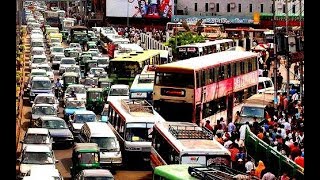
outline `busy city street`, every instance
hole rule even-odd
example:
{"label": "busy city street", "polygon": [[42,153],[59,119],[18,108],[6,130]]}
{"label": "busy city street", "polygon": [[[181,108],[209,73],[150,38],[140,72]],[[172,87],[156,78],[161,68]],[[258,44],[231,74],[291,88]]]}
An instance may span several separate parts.
{"label": "busy city street", "polygon": [[[165,180],[268,179],[304,179],[304,1],[291,2],[283,0],[283,10],[274,9],[276,3],[272,1],[259,5],[223,2],[198,4],[187,0],[176,2],[172,0],[148,1],[139,0],[117,1],[113,0],[29,1],[17,0],[16,38],[16,179],[23,180],[113,180]],[[224,15],[233,11],[234,16]],[[226,11],[218,6],[226,6]]]}

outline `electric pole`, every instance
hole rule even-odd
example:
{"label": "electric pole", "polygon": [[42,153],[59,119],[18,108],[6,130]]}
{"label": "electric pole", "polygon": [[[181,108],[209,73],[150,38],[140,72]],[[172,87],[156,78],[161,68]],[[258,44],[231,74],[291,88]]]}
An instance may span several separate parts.
{"label": "electric pole", "polygon": [[[289,89],[290,79],[290,65],[291,67],[289,60],[290,59],[289,54],[289,50],[290,49],[286,48],[286,64],[287,68],[286,66],[287,70],[287,82],[286,89],[287,95],[289,95],[290,87]],[[288,8],[289,10],[288,4],[288,0],[284,0],[286,1],[285,4],[286,8],[285,6],[286,16],[286,36],[284,37],[288,37],[289,35],[288,28],[288,12],[289,14]],[[287,39],[288,40],[290,38],[287,38]]]}
{"label": "electric pole", "polygon": [[273,39],[274,43],[273,48],[273,53],[274,65],[273,69],[274,83],[274,102],[275,104],[279,103],[277,101],[277,77],[276,79],[277,75],[277,52],[276,35],[276,26],[275,19],[276,21],[275,16],[275,0],[273,0],[273,29],[274,36]]}

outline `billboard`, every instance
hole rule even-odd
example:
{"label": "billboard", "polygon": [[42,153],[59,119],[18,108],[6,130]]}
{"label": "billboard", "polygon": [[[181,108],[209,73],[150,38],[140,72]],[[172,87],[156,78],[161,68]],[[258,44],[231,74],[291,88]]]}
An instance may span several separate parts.
{"label": "billboard", "polygon": [[167,18],[171,18],[174,11],[174,0],[107,0],[106,3],[106,16],[109,17],[120,17],[141,18],[150,18],[154,19]]}

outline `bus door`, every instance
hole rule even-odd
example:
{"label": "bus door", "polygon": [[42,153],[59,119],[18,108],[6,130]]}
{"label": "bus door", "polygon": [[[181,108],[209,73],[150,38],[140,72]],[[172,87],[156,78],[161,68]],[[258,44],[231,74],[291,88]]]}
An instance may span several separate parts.
{"label": "bus door", "polygon": [[234,98],[234,93],[230,92],[227,94],[227,122],[229,123],[230,118],[231,120],[232,121],[233,114]]}

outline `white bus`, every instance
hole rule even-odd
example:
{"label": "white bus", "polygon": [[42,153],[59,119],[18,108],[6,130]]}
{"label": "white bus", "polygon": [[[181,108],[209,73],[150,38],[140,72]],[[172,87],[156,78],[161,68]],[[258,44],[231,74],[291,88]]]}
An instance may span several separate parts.
{"label": "white bus", "polygon": [[147,101],[143,100],[136,100],[130,99],[128,100],[123,99],[119,100],[114,100],[109,102],[108,115],[108,123],[115,133],[119,140],[122,150],[125,163],[132,157],[141,157],[145,161],[149,161],[151,146],[151,140],[154,122],[163,122],[165,121],[153,108]]}
{"label": "white bus", "polygon": [[231,152],[222,145],[214,139],[212,132],[209,131],[198,126],[194,123],[184,122],[170,122],[166,121],[164,122],[160,122],[155,124],[153,128],[152,139],[152,144],[150,158],[150,163],[153,169],[158,166],[172,164],[197,164],[205,166],[209,166],[215,164],[219,164],[223,165],[230,166],[230,158]]}
{"label": "white bus", "polygon": [[198,43],[190,44],[179,46],[177,48],[178,56],[178,60],[182,60],[187,59],[194,57],[198,57],[201,56],[218,52],[221,52],[229,49],[230,48],[235,46],[235,44],[233,40],[231,39],[223,39],[219,40],[209,41],[202,43]]}

